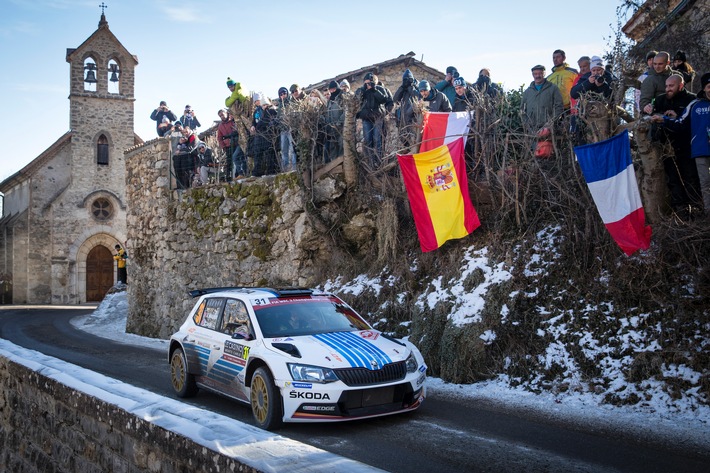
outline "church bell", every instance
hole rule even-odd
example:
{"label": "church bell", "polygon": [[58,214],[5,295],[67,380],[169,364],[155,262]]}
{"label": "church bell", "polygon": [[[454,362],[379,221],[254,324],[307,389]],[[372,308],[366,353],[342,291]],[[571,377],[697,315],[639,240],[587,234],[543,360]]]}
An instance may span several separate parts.
{"label": "church bell", "polygon": [[95,73],[96,65],[92,63],[87,63],[84,67],[86,70],[86,76],[84,80],[85,82],[90,83],[96,83],[97,81]]}

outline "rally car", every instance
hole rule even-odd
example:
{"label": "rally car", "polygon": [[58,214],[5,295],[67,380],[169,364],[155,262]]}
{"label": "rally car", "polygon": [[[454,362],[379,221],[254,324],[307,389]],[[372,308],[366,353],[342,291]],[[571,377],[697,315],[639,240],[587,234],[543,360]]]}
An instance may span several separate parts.
{"label": "rally car", "polygon": [[211,288],[191,291],[190,296],[199,298],[181,328],[171,337],[168,358],[173,388],[179,397],[193,396],[202,388],[250,404],[257,426],[266,429],[276,429],[283,422],[342,421],[400,413],[418,408],[426,396],[425,380],[427,367],[421,354],[413,344],[393,338],[374,329],[349,306],[335,295],[304,288]]}

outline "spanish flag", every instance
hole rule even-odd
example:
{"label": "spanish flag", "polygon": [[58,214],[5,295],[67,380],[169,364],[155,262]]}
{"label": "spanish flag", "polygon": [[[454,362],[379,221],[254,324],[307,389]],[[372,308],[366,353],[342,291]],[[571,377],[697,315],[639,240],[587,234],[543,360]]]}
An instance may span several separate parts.
{"label": "spanish flag", "polygon": [[422,251],[427,252],[437,249],[447,241],[464,237],[480,226],[479,218],[470,200],[464,157],[464,143],[462,137],[453,142],[429,151],[412,155],[398,155],[398,159],[407,191]]}

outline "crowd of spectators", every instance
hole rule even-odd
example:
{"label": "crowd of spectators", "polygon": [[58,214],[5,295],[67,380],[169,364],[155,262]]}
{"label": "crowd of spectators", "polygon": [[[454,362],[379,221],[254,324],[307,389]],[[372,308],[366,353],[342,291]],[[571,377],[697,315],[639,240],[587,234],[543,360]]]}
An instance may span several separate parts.
{"label": "crowd of spectators", "polygon": [[[289,118],[291,111],[304,104],[313,105],[319,112],[316,153],[325,164],[343,155],[344,99],[351,98],[359,125],[364,167],[371,170],[382,166],[388,119],[396,124],[401,150],[415,146],[419,123],[417,114],[426,109],[432,112],[469,112],[473,123],[475,109],[485,100],[494,100],[505,96],[500,86],[492,81],[489,68],[481,69],[475,82],[468,83],[454,66],[448,66],[444,80],[439,81],[417,80],[409,69],[403,70],[401,83],[393,94],[374,72],[364,73],[362,85],[353,91],[348,80],[330,81],[324,90],[314,90],[308,95],[296,84],[278,89],[277,98],[272,101],[262,92],[245,93],[240,83],[228,78],[226,84],[231,94],[225,99],[225,108],[218,111],[217,135],[218,153],[196,137],[195,130],[201,126],[192,108],[188,104],[179,120],[163,100],[150,116],[156,123],[158,136],[170,138],[177,188],[182,189],[219,180],[230,181],[250,176],[260,176],[296,170],[300,152],[296,140],[298,131],[292,127]],[[670,144],[663,158],[673,210],[679,213],[697,213],[710,208],[710,178],[708,171],[710,132],[708,105],[710,74],[702,75],[698,96],[687,91],[697,76],[683,51],[677,51],[673,58],[666,52],[650,51],[646,57],[647,69],[637,80],[636,109],[641,116],[654,123],[654,140]],[[520,114],[525,134],[549,137],[551,129],[567,126],[575,144],[585,144],[583,106],[589,99],[613,107],[619,80],[599,56],[581,56],[577,62],[579,70],[569,66],[564,50],[553,51],[551,73],[546,75],[546,66],[539,64],[531,67],[532,81],[522,92]],[[241,127],[232,110],[250,111],[251,125]],[[240,129],[248,134],[240,144]],[[538,149],[535,156],[546,157]]]}

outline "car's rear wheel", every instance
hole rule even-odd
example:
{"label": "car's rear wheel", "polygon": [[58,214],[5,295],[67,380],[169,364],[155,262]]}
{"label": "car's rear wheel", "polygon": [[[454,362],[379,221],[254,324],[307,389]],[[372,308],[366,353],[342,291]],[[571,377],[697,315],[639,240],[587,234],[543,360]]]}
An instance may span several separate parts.
{"label": "car's rear wheel", "polygon": [[197,394],[199,389],[196,384],[194,375],[190,374],[187,369],[187,361],[184,352],[181,348],[176,348],[171,357],[171,382],[176,394],[180,397],[191,397]]}
{"label": "car's rear wheel", "polygon": [[260,367],[255,372],[252,378],[251,383],[250,397],[253,416],[258,426],[263,429],[270,430],[279,427],[282,423],[283,412],[280,394],[274,383],[272,376],[267,367]]}

